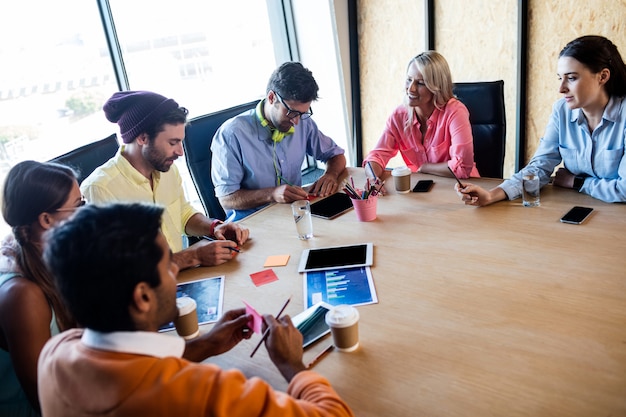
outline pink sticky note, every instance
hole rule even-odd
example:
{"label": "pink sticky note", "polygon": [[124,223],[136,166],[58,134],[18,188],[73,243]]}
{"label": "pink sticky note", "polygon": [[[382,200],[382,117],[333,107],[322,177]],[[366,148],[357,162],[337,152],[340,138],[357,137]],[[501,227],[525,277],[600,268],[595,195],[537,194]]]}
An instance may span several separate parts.
{"label": "pink sticky note", "polygon": [[244,300],[242,300],[246,307],[246,314],[252,316],[251,320],[247,323],[249,328],[256,333],[261,333],[262,329],[263,319],[261,315],[250,305]]}
{"label": "pink sticky note", "polygon": [[278,280],[278,278],[272,269],[268,269],[255,273],[251,274],[250,276],[256,286],[264,285],[265,284]]}

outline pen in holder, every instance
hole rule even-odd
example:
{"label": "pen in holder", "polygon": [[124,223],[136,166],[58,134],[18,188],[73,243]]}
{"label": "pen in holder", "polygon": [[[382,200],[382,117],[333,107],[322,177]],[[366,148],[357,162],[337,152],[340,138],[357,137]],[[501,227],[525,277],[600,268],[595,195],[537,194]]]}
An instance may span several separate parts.
{"label": "pen in holder", "polygon": [[351,178],[351,183],[346,183],[343,190],[351,199],[358,220],[366,222],[375,220],[377,216],[377,199],[384,182],[379,182],[378,180],[372,184],[368,178],[364,189],[359,189],[354,187],[354,183]]}

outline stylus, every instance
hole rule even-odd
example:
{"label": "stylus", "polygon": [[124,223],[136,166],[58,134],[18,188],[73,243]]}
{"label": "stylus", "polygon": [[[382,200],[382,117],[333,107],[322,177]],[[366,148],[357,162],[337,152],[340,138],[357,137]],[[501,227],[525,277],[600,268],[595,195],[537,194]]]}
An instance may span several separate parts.
{"label": "stylus", "polygon": [[[270,331],[270,330],[269,326],[265,331],[261,339],[255,348],[250,355],[250,357],[253,357],[256,352],[260,347],[268,336]],[[282,314],[289,303],[291,299],[291,295],[286,301],[280,310],[275,319],[279,319],[281,315]]]}
{"label": "stylus", "polygon": [[[202,238],[206,240],[213,241],[218,241],[218,239],[215,239],[209,236],[203,235]],[[228,247],[228,249],[235,252],[240,253],[240,249],[237,247]]]}
{"label": "stylus", "polygon": [[461,182],[450,167],[448,167],[448,169],[452,175],[456,180],[460,188],[465,188],[465,185],[461,183]]}
{"label": "stylus", "polygon": [[310,369],[316,364],[328,353],[332,350],[333,350],[334,346],[335,345],[331,344],[317,355],[313,359],[307,366],[307,369]]}

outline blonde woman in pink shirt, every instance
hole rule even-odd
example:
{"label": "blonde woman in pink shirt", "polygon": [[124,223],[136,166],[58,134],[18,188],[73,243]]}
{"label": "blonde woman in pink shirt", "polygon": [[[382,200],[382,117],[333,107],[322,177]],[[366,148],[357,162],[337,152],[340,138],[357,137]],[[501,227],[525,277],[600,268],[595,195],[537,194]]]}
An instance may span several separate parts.
{"label": "blonde woman in pink shirt", "polygon": [[468,109],[453,94],[453,84],[448,63],[442,55],[434,51],[426,51],[411,59],[408,65],[405,86],[404,103],[395,109],[388,119],[383,133],[375,147],[365,158],[363,167],[369,162],[376,177],[380,177],[389,160],[400,153],[407,166],[413,171],[443,176],[451,176],[449,168],[460,178],[479,177],[474,160],[473,143]]}

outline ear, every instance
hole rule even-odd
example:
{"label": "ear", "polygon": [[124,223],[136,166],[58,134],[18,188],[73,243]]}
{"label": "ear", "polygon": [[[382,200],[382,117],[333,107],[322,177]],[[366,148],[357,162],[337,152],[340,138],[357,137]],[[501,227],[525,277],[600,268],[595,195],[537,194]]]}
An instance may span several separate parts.
{"label": "ear", "polygon": [[137,144],[142,145],[146,145],[149,141],[149,137],[147,133],[141,133],[136,139]]}
{"label": "ear", "polygon": [[135,287],[133,292],[132,301],[131,311],[134,310],[138,314],[145,314],[150,312],[156,299],[154,291],[148,284],[144,282],[139,282]]}
{"label": "ear", "polygon": [[600,71],[599,76],[600,85],[603,85],[607,83],[610,78],[610,70],[607,68],[605,68]]}
{"label": "ear", "polygon": [[38,218],[38,222],[40,226],[43,230],[47,230],[51,228],[53,226],[54,222],[54,221],[50,213],[46,212],[44,212],[39,214]]}
{"label": "ear", "polygon": [[275,92],[272,90],[270,90],[267,95],[267,102],[272,105],[276,102],[277,98]]}

